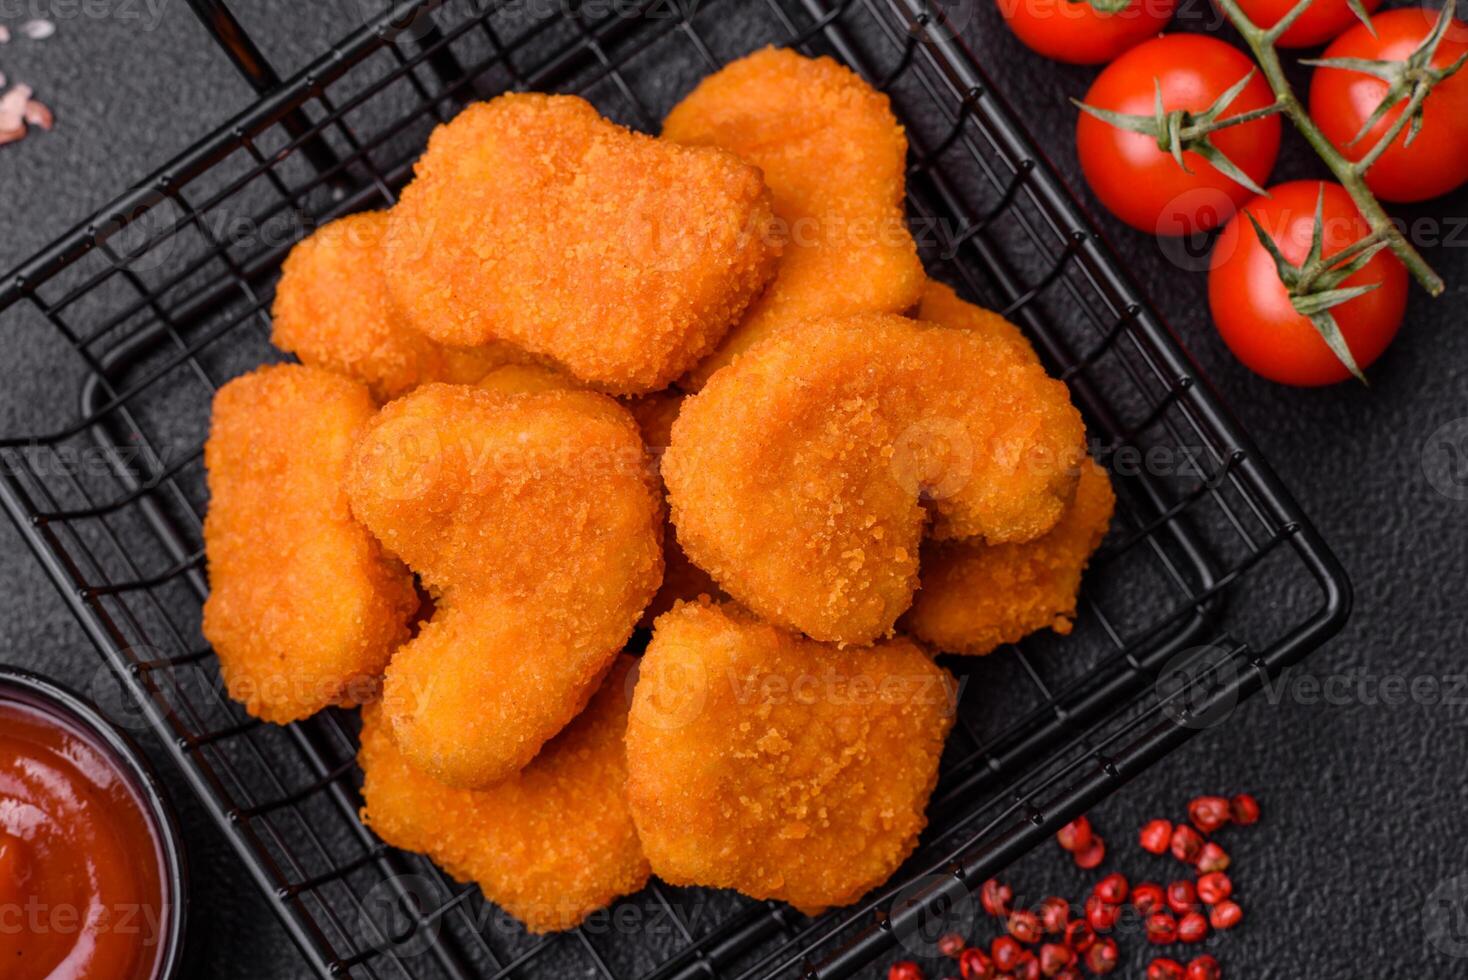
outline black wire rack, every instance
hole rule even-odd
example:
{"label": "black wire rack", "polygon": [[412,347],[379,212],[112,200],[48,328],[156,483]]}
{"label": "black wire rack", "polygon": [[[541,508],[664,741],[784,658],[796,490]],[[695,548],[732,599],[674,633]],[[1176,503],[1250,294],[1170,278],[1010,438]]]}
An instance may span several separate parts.
{"label": "black wire rack", "polygon": [[[0,316],[55,343],[57,382],[76,386],[78,410],[43,433],[0,438],[0,500],[233,845],[314,969],[326,977],[834,978],[852,976],[895,945],[918,951],[972,911],[971,891],[1079,813],[1200,731],[1341,627],[1350,609],[1350,585],[1327,547],[1107,250],[961,41],[951,19],[925,0],[508,0],[404,4],[378,14],[298,75],[282,80],[222,2],[192,0],[192,6],[261,95],[257,103],[0,282]],[[891,883],[856,906],[809,919],[780,904],[655,883],[571,932],[538,938],[423,859],[387,848],[359,823],[355,715],[334,710],[286,728],[256,723],[227,699],[199,624],[206,589],[200,528],[206,500],[201,453],[213,391],[227,379],[270,359],[268,311],[278,264],[293,243],[317,225],[348,212],[392,204],[431,128],[470,101],[510,89],[577,92],[612,118],[647,132],[702,75],[766,43],[837,57],[889,94],[910,138],[909,216],[930,271],[1021,324],[1087,415],[1094,455],[1111,471],[1120,499],[1114,529],[1090,568],[1073,636],[1037,636],[985,658],[948,658],[964,681],[960,709],[921,848]]]}

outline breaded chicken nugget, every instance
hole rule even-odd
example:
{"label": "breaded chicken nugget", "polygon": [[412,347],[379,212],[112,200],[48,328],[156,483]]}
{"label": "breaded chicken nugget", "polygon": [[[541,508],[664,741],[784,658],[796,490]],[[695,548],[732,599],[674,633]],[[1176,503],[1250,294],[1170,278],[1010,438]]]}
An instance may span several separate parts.
{"label": "breaded chicken nugget", "polygon": [[1057,525],[1044,537],[1025,543],[990,545],[961,542],[929,542],[923,546],[920,570],[921,587],[900,623],[903,629],[947,652],[985,655],[1002,644],[1017,642],[1030,633],[1046,627],[1065,635],[1071,631],[1082,574],[1089,559],[1106,534],[1116,501],[1106,472],[1089,459],[1083,467],[1074,500]]}
{"label": "breaded chicken nugget", "polygon": [[917,582],[919,547],[925,533],[941,539],[978,537],[991,542],[1032,540],[1053,528],[1073,495],[1084,448],[1084,426],[1064,386],[993,338],[884,314],[810,321],[796,330],[783,331],[747,352],[682,405],[662,467],[679,543],[728,593],[765,618],[825,641],[863,644],[887,633],[909,604]]}
{"label": "breaded chicken nugget", "polygon": [[929,280],[925,286],[914,318],[923,321],[982,334],[1006,345],[1015,359],[1022,362],[1040,363],[1032,345],[1019,328],[998,313],[960,299],[952,288],[935,280]]}
{"label": "breaded chicken nugget", "polygon": [[[661,586],[643,614],[637,626],[650,630],[656,618],[682,600],[693,600],[703,596],[719,598],[724,594],[709,574],[690,561],[678,543],[673,528],[669,524],[664,530],[664,572]],[[654,459],[660,461],[670,442],[671,430],[684,397],[675,391],[667,390],[627,400],[626,405],[638,424],[649,452]]]}
{"label": "breaded chicken nugget", "polygon": [[471,383],[499,365],[529,361],[531,356],[508,343],[491,343],[474,349],[445,348],[410,328],[388,299],[383,271],[383,242],[388,226],[387,211],[353,214],[323,226],[295,246],[284,261],[272,309],[272,343],[298,357],[303,363],[331,370],[364,382],[379,401],[388,401],[426,382]]}
{"label": "breaded chicken nugget", "polygon": [[637,661],[622,655],[583,712],[544,747],[524,770],[481,792],[446,787],[411,765],[397,748],[378,705],[365,707],[359,761],[364,773],[362,819],[385,843],[426,855],[461,882],[476,882],[486,897],[520,919],[533,934],[568,929],[617,898],[640,890],[650,874],[626,801],[626,759],[623,741],[629,704],[627,674]]}
{"label": "breaded chicken nugget", "polygon": [[512,394],[556,390],[569,390],[581,387],[576,381],[558,370],[541,365],[529,364],[509,364],[492,370],[478,380],[475,387],[504,394]]}
{"label": "breaded chicken nugget", "polygon": [[550,390],[511,395],[464,386],[428,385],[390,404],[377,415],[355,453],[346,483],[353,511],[389,549],[416,571],[437,602],[435,612],[416,637],[398,651],[386,673],[382,700],[398,745],[413,764],[450,786],[484,788],[518,771],[580,710],[621,648],[660,581],[663,514],[655,479],[633,419],[609,397],[591,392]]}
{"label": "breaded chicken nugget", "polygon": [[780,246],[769,199],[758,170],[721,149],[685,147],[632,132],[601,118],[589,104],[577,97],[511,93],[471,107],[435,131],[392,215],[386,250],[389,294],[418,330],[441,343],[468,347],[502,339],[554,360],[576,377],[612,393],[638,393],[662,388],[710,352],[774,272]]}
{"label": "breaded chicken nugget", "polygon": [[925,806],[936,781],[939,758],[952,722],[956,685],[915,643],[902,637],[857,651],[821,644],[760,621],[733,605],[686,603],[659,618],[636,685],[626,737],[631,811],[654,873],[670,883],[733,888],[751,897],[782,899],[809,913],[852,902],[887,879],[913,849],[925,822]]}
{"label": "breaded chicken nugget", "polygon": [[720,147],[761,168],[773,195],[775,212],[790,236],[775,279],[717,350],[681,384],[697,391],[713,372],[780,327],[809,317],[871,312],[906,313],[918,299],[925,275],[904,219],[906,136],[891,111],[889,100],[854,73],[828,57],[809,59],[789,50],[767,48],[735,61],[705,79],[666,117],[663,137],[683,144]]}
{"label": "breaded chicken nugget", "polygon": [[216,651],[227,690],[253,715],[278,724],[304,718],[331,704],[353,704],[376,694],[376,682],[394,649],[409,637],[408,623],[419,605],[410,574],[400,563],[384,555],[377,541],[351,515],[343,485],[350,452],[376,410],[365,386],[325,370],[297,365],[266,366],[223,385],[215,396],[210,434],[203,450],[211,503],[203,527],[211,590],[203,610],[203,634]]}

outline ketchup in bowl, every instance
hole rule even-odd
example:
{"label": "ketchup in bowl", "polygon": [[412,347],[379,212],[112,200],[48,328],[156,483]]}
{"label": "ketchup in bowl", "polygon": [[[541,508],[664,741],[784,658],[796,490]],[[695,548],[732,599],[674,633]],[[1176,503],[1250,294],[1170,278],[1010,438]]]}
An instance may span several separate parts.
{"label": "ketchup in bowl", "polygon": [[166,975],[177,955],[179,857],[168,820],[144,764],[131,754],[135,750],[76,698],[33,677],[6,675],[0,678],[0,975],[10,980],[149,980]]}

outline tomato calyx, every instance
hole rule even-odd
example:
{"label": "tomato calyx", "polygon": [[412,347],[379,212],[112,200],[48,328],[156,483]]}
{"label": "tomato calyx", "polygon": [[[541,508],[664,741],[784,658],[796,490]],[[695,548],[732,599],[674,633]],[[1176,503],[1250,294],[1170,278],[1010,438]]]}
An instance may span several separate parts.
{"label": "tomato calyx", "polygon": [[1154,138],[1160,150],[1170,154],[1184,173],[1191,173],[1184,159],[1184,152],[1196,153],[1226,177],[1258,195],[1267,196],[1267,192],[1212,143],[1210,135],[1214,132],[1283,112],[1283,105],[1279,102],[1222,119],[1218,118],[1246,88],[1257,71],[1252,69],[1220,95],[1206,110],[1196,112],[1180,109],[1168,110],[1164,109],[1161,81],[1154,76],[1154,113],[1150,115],[1124,113],[1096,107],[1075,99],[1071,100],[1079,109],[1114,127]]}
{"label": "tomato calyx", "polygon": [[1116,14],[1125,10],[1134,0],[1067,0],[1072,3],[1086,3],[1098,12],[1106,14]]}
{"label": "tomato calyx", "polygon": [[1410,146],[1422,128],[1425,101],[1436,86],[1462,69],[1468,61],[1468,52],[1451,64],[1440,68],[1433,67],[1432,62],[1439,45],[1453,21],[1456,0],[1447,0],[1441,10],[1432,30],[1404,61],[1388,61],[1346,57],[1339,58],[1302,59],[1303,64],[1319,68],[1330,68],[1367,74],[1388,82],[1388,88],[1382,99],[1347,145],[1355,145],[1393,109],[1405,102],[1406,109],[1375,145],[1354,167],[1362,174],[1397,138],[1404,126],[1408,127],[1403,146]]}
{"label": "tomato calyx", "polygon": [[1324,188],[1322,183],[1317,199],[1310,245],[1305,261],[1297,266],[1286,259],[1273,239],[1247,208],[1243,212],[1252,226],[1259,241],[1272,258],[1295,311],[1309,320],[1335,357],[1363,384],[1368,383],[1332,313],[1332,309],[1378,288],[1379,282],[1350,286],[1342,285],[1344,280],[1359,271],[1377,254],[1390,245],[1385,235],[1379,232],[1368,234],[1327,259],[1322,257]]}

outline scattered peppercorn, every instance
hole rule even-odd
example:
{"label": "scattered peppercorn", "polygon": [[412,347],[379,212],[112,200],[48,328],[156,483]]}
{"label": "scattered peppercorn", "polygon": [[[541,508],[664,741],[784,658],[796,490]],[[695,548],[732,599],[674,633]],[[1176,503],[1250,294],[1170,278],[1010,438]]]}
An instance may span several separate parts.
{"label": "scattered peppercorn", "polygon": [[993,980],[995,973],[994,965],[990,957],[981,949],[971,947],[962,950],[958,958],[960,973],[964,980]]}
{"label": "scattered peppercorn", "polygon": [[1111,873],[1101,879],[1093,889],[1095,895],[1110,904],[1118,905],[1126,901],[1129,893],[1129,883],[1125,876],[1119,873]]}
{"label": "scattered peppercorn", "polygon": [[1186,980],[1221,980],[1221,969],[1216,959],[1210,955],[1205,955],[1194,958],[1188,965],[1186,971]]}
{"label": "scattered peppercorn", "polygon": [[1139,836],[1139,842],[1142,849],[1150,853],[1158,855],[1164,854],[1168,850],[1173,832],[1173,827],[1170,821],[1163,819],[1155,819],[1144,825]]}
{"label": "scattered peppercorn", "polygon": [[1157,958],[1152,961],[1147,968],[1146,975],[1147,980],[1185,980],[1184,969],[1181,964],[1174,960],[1166,958]]}
{"label": "scattered peppercorn", "polygon": [[1007,935],[998,937],[991,943],[990,952],[995,968],[1002,972],[1010,972],[1018,965],[1020,958],[1024,951],[1022,946],[1013,938]]}
{"label": "scattered peppercorn", "polygon": [[1195,943],[1200,942],[1208,935],[1208,921],[1200,912],[1193,912],[1185,915],[1179,920],[1177,932],[1179,941],[1185,943]]}
{"label": "scattered peppercorn", "polygon": [[1085,965],[1090,972],[1097,975],[1107,974],[1113,972],[1119,964],[1119,948],[1114,939],[1107,937],[1096,941],[1085,953]]}
{"label": "scattered peppercorn", "polygon": [[1011,887],[994,879],[988,879],[981,888],[980,897],[981,905],[988,914],[998,917],[1007,917],[1011,910],[1011,904],[1013,900],[1013,891]]}
{"label": "scattered peppercorn", "polygon": [[1114,927],[1118,914],[1118,907],[1102,900],[1098,896],[1092,895],[1086,900],[1085,907],[1086,920],[1092,929],[1098,934],[1108,932]]}
{"label": "scattered peppercorn", "polygon": [[1148,940],[1155,945],[1168,945],[1177,941],[1178,935],[1177,920],[1171,913],[1158,911],[1147,917],[1145,924],[1145,929]]}
{"label": "scattered peppercorn", "polygon": [[1095,931],[1085,919],[1077,919],[1070,922],[1066,927],[1064,935],[1065,944],[1078,953],[1085,953],[1095,944],[1097,939]]}
{"label": "scattered peppercorn", "polygon": [[888,973],[888,980],[924,980],[924,973],[917,964],[911,961],[899,961],[890,967]]}
{"label": "scattered peppercorn", "polygon": [[1232,884],[1227,875],[1221,872],[1211,872],[1202,875],[1197,882],[1196,891],[1200,900],[1210,906],[1215,905],[1230,897],[1232,893]]}
{"label": "scattered peppercorn", "polygon": [[1040,921],[1034,913],[1024,910],[1016,910],[1009,918],[1007,927],[1009,934],[1019,941],[1026,944],[1033,944],[1039,941],[1042,933]]}
{"label": "scattered peppercorn", "polygon": [[1231,819],[1238,825],[1247,826],[1257,823],[1260,817],[1260,808],[1257,800],[1249,793],[1235,795],[1230,802]]}
{"label": "scattered peppercorn", "polygon": [[1090,841],[1084,849],[1074,853],[1074,860],[1076,865],[1083,870],[1091,870],[1099,866],[1105,858],[1105,847],[1104,840],[1098,835],[1093,835]]}
{"label": "scattered peppercorn", "polygon": [[1231,820],[1231,805],[1228,799],[1217,796],[1203,796],[1195,799],[1188,804],[1189,818],[1197,829],[1206,835],[1211,835]]}
{"label": "scattered peppercorn", "polygon": [[1046,977],[1053,977],[1076,962],[1076,955],[1074,951],[1063,945],[1052,943],[1047,943],[1041,946],[1038,959],[1041,972]]}
{"label": "scattered peppercorn", "polygon": [[1144,917],[1153,911],[1162,908],[1165,903],[1165,894],[1162,886],[1150,882],[1137,885],[1132,891],[1131,896],[1132,903],[1138,913]]}
{"label": "scattered peppercorn", "polygon": [[1243,913],[1238,903],[1231,900],[1226,900],[1214,906],[1210,913],[1209,920],[1213,928],[1217,930],[1226,930],[1234,927],[1241,921]]}
{"label": "scattered peppercorn", "polygon": [[1040,980],[1041,976],[1040,964],[1034,954],[1026,949],[1022,954],[1013,972],[1016,980]]}
{"label": "scattered peppercorn", "polygon": [[1191,826],[1180,824],[1174,829],[1170,842],[1170,849],[1173,856],[1180,861],[1189,865],[1194,864],[1204,844],[1202,837]]}
{"label": "scattered peppercorn", "polygon": [[957,933],[949,933],[940,937],[937,943],[937,950],[943,957],[957,959],[964,950],[967,944],[965,938]]}
{"label": "scattered peppercorn", "polygon": [[1226,851],[1219,845],[1213,842],[1207,842],[1199,851],[1195,866],[1200,873],[1222,872],[1230,866],[1230,858]]}
{"label": "scattered peppercorn", "polygon": [[1048,897],[1042,901],[1039,907],[1039,914],[1042,927],[1047,934],[1056,935],[1063,934],[1069,921],[1069,905],[1066,900],[1056,897]]}
{"label": "scattered peppercorn", "polygon": [[1194,884],[1187,880],[1178,880],[1167,885],[1166,898],[1168,908],[1177,915],[1183,915],[1197,910],[1197,896]]}
{"label": "scattered peppercorn", "polygon": [[1069,852],[1078,853],[1089,846],[1093,836],[1091,827],[1087,817],[1081,816],[1057,830],[1056,838],[1061,848]]}

